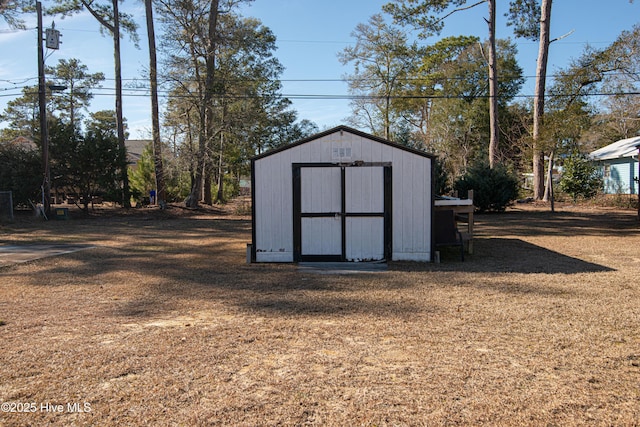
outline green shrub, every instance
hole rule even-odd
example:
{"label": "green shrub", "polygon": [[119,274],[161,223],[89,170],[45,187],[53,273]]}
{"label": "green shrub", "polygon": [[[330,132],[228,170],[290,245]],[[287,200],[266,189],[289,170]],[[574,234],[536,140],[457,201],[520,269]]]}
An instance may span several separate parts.
{"label": "green shrub", "polygon": [[214,185],[214,189],[216,196],[216,203],[225,203],[230,200],[236,197],[239,193],[240,188],[238,179],[232,174],[226,173],[223,177],[223,200],[217,200],[217,194],[218,188]]}
{"label": "green shrub", "polygon": [[41,186],[43,181],[41,157],[39,151],[26,149],[19,146],[5,145],[0,144],[0,191],[12,191],[14,208],[20,205],[29,206],[29,201],[37,201],[41,195]]}
{"label": "green shrub", "polygon": [[479,212],[495,211],[500,212],[505,210],[507,206],[517,199],[519,186],[517,178],[504,167],[500,165],[496,166],[492,169],[485,163],[477,163],[470,168],[464,176],[459,179],[454,183],[454,187],[458,192],[459,196],[464,198],[468,197],[468,190],[474,190],[474,204]]}
{"label": "green shrub", "polygon": [[570,195],[575,203],[579,197],[587,199],[594,197],[603,186],[602,179],[596,165],[586,156],[582,154],[575,154],[564,160],[563,174],[560,183],[560,188],[566,193]]}

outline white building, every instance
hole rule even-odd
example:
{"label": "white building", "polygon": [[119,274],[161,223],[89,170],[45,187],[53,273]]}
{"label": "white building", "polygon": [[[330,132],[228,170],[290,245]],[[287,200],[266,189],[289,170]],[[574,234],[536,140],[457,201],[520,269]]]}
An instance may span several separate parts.
{"label": "white building", "polygon": [[286,146],[262,154],[252,159],[252,235],[251,258],[253,262],[409,260],[430,261],[432,257],[433,156],[344,126],[340,126]]}

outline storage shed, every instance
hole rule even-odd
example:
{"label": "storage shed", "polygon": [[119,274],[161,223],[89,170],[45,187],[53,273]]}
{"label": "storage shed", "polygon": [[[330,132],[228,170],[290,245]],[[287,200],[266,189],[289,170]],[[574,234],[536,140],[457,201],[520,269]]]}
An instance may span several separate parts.
{"label": "storage shed", "polygon": [[283,147],[263,153],[252,159],[252,232],[251,261],[256,262],[349,261],[398,260],[428,261],[432,259],[433,156],[345,126],[340,126]]}
{"label": "storage shed", "polygon": [[604,189],[605,194],[638,194],[638,177],[640,173],[638,160],[640,159],[640,136],[620,140],[594,151],[590,153],[590,157],[600,165],[604,182]]}

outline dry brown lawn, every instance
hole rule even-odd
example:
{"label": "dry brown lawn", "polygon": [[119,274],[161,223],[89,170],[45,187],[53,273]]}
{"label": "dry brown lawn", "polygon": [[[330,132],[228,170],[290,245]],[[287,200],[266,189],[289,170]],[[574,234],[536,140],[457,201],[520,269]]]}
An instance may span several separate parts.
{"label": "dry brown lawn", "polygon": [[478,216],[475,253],[460,264],[455,251],[444,253],[441,264],[391,263],[387,272],[334,275],[298,271],[295,265],[246,265],[245,248],[250,239],[250,220],[209,210],[194,212],[173,208],[166,211],[138,210],[129,213],[100,211],[87,218],[75,213],[72,220],[42,222],[24,217],[0,228],[0,244],[56,242],[95,244],[96,248],[0,269],[0,426],[84,425],[109,426],[310,425],[337,426],[544,425],[640,426],[640,227],[633,211],[583,209],[567,206],[552,215],[538,207],[521,207],[502,214]]}

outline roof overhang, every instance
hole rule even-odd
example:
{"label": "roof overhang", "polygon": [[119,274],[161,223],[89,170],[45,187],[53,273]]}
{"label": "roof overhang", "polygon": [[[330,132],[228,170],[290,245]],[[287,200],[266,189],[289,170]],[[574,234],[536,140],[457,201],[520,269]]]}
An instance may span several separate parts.
{"label": "roof overhang", "polygon": [[588,155],[594,160],[611,160],[623,158],[635,157],[639,155],[640,145],[640,136],[624,139],[608,145],[592,152]]}
{"label": "roof overhang", "polygon": [[312,141],[337,132],[346,132],[365,138],[405,151],[413,153],[423,157],[434,159],[436,156],[432,154],[396,143],[349,127],[342,125],[313,135],[307,138],[267,151],[252,158],[251,160],[255,161],[272,155]]}

